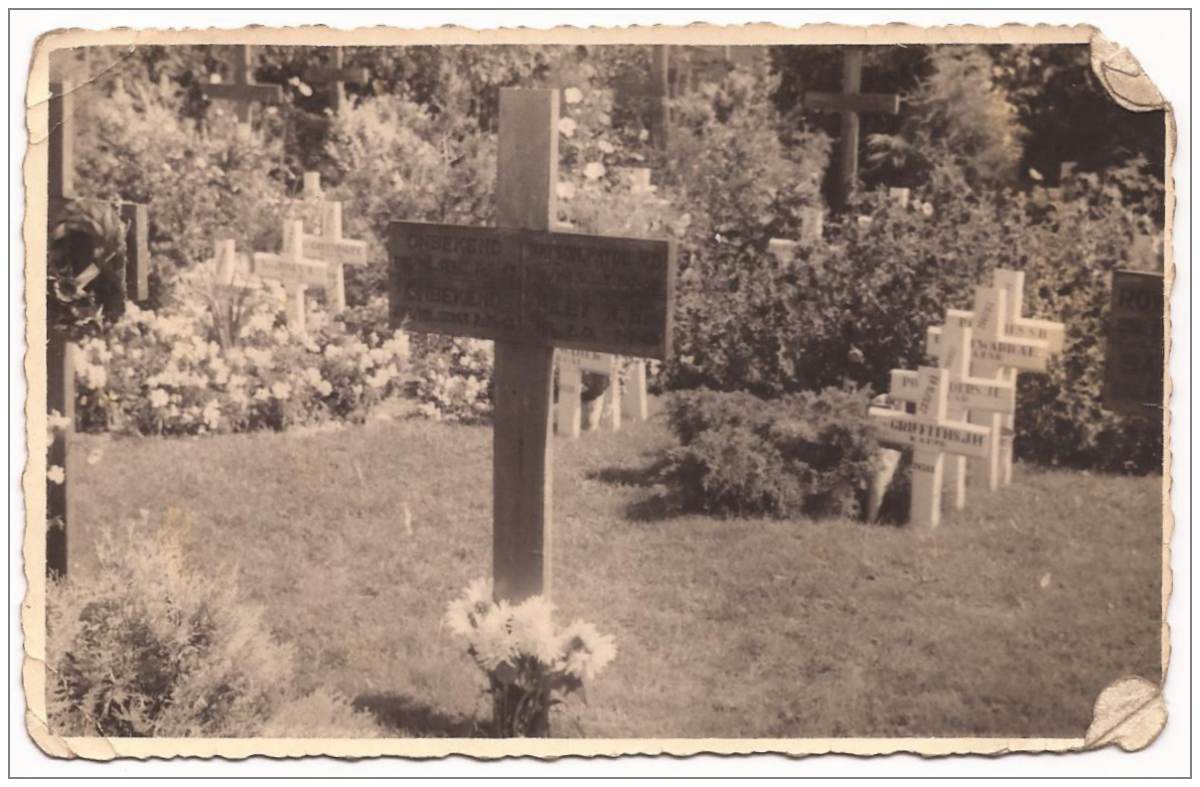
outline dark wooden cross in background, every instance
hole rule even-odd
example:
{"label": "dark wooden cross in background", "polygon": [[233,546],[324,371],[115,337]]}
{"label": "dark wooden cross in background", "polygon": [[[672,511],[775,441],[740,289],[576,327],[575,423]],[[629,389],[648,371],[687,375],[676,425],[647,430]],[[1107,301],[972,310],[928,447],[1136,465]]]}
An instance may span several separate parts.
{"label": "dark wooden cross in background", "polygon": [[[70,81],[50,82],[48,153],[48,254],[53,244],[62,244],[62,251],[78,262],[74,267],[73,289],[91,288],[105,315],[119,316],[127,299],[144,300],[148,295],[149,252],[148,247],[148,213],[145,205],[130,203],[99,203],[77,199],[74,194],[74,86]],[[75,386],[69,337],[63,325],[49,325],[47,339],[47,413],[56,411],[67,419],[68,428],[53,430],[48,451],[48,465],[68,469],[68,440],[74,424]],[[93,244],[98,240],[64,223],[73,203],[87,202],[117,211],[125,230],[125,256],[120,259],[106,260],[102,268],[92,258]],[[60,482],[47,481],[47,570],[50,575],[65,576],[67,571],[67,525],[69,517],[69,477]]]}
{"label": "dark wooden cross in background", "polygon": [[317,66],[306,68],[303,74],[304,81],[313,85],[331,85],[329,101],[331,110],[335,114],[339,113],[346,100],[344,84],[348,82],[352,84],[366,84],[371,76],[367,68],[344,68],[344,54],[341,47],[333,47],[333,65],[322,67]]}
{"label": "dark wooden cross in background", "polygon": [[836,211],[844,207],[857,185],[860,135],[860,124],[859,113],[872,112],[895,114],[899,113],[899,95],[892,94],[861,93],[862,79],[863,51],[862,47],[846,47],[843,57],[843,84],[841,93],[805,92],[804,105],[805,110],[834,111],[841,113],[841,135],[836,177],[831,200],[831,208]]}
{"label": "dark wooden cross in background", "polygon": [[201,90],[209,100],[224,100],[234,102],[237,119],[240,124],[249,125],[253,120],[253,103],[276,104],[282,102],[282,88],[278,85],[255,83],[252,72],[253,54],[252,46],[247,45],[239,45],[234,48],[234,56],[231,68],[233,83],[210,83],[201,85]]}

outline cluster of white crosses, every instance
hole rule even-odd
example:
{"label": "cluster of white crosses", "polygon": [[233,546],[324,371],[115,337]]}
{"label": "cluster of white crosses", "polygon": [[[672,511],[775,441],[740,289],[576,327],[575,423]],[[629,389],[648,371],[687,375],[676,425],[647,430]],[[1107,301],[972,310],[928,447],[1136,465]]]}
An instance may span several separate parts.
{"label": "cluster of white crosses", "polygon": [[[948,459],[955,508],[965,506],[968,468],[972,484],[993,491],[1011,482],[1017,377],[1020,372],[1045,372],[1049,359],[1063,351],[1065,332],[1063,323],[1023,317],[1024,272],[996,269],[991,286],[976,288],[973,311],[947,310],[945,324],[927,329],[926,352],[937,366],[922,366],[916,371],[892,370],[889,391],[894,406],[870,408],[883,442],[913,448],[911,522],[932,527],[939,525],[943,483]],[[884,471],[872,495],[869,516],[873,517],[898,457],[895,451],[884,451]]]}

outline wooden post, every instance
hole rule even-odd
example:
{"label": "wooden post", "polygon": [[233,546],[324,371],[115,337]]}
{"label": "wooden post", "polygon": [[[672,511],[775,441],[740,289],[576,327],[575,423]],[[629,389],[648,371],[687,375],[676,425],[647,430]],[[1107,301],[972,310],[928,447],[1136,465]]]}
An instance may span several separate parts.
{"label": "wooden post", "polygon": [[669,64],[670,54],[669,45],[653,45],[652,50],[651,86],[652,116],[650,133],[652,145],[659,150],[665,150],[669,144],[670,132],[670,87]]}
{"label": "wooden post", "polygon": [[[993,437],[989,445],[990,451],[987,457],[977,462],[973,480],[990,491],[998,490],[1001,480],[1001,468],[999,451],[1002,422],[1001,414],[995,412],[973,411],[969,413],[969,422],[988,428]],[[1003,336],[1003,324],[1006,311],[1006,293],[1002,290],[991,288],[976,288],[974,308],[974,327],[978,329],[981,338]],[[1004,381],[1002,367],[993,357],[977,356],[972,359],[971,374],[976,377],[991,380]]]}
{"label": "wooden post", "polygon": [[[552,452],[550,403],[552,395],[553,347],[495,341],[493,484],[493,570],[495,599],[516,602],[533,595],[550,594],[552,573]],[[503,228],[548,231],[555,223],[558,158],[558,92],[554,90],[500,90],[498,164],[496,188],[497,224]]]}
{"label": "wooden post", "polygon": [[863,49],[859,47],[846,47],[843,57],[842,93],[809,92],[805,94],[804,105],[807,110],[839,111],[841,118],[841,131],[838,154],[838,167],[830,206],[836,211],[844,207],[857,185],[860,135],[860,112],[879,112],[894,114],[899,112],[899,96],[894,94],[861,94],[863,57]]}
{"label": "wooden post", "polygon": [[[834,204],[839,209],[846,204],[857,183],[858,171],[858,151],[860,139],[860,118],[856,111],[842,111],[841,116],[841,134],[839,155],[839,171],[834,194]],[[847,94],[857,94],[861,92],[863,53],[861,49],[848,47],[843,56],[843,92]]]}
{"label": "wooden post", "polygon": [[557,433],[575,440],[581,436],[582,418],[581,396],[582,392],[582,368],[577,364],[560,360],[558,367],[558,398],[556,411]]}
{"label": "wooden post", "polygon": [[[945,456],[943,452],[935,448],[927,448],[917,445],[914,449],[912,464],[911,505],[911,521],[914,525],[936,528],[940,523],[941,502]],[[922,366],[918,371],[921,394],[916,407],[916,414],[919,419],[936,423],[946,421],[949,374],[945,371]]]}
{"label": "wooden post", "polygon": [[[47,413],[60,413],[66,420],[66,429],[52,429],[48,449],[48,466],[62,469],[64,476],[60,484],[47,478],[47,571],[50,576],[66,576],[68,568],[68,528],[72,509],[69,492],[69,438],[74,429],[76,392],[73,360],[74,348],[63,326],[51,325],[47,337]],[[110,316],[120,316],[127,298],[144,301],[148,294],[149,253],[148,248],[148,212],[146,206],[132,203],[119,203],[109,208],[117,211],[126,227],[126,256],[110,270],[103,271],[93,263],[75,275],[75,286],[81,289],[94,282],[104,291],[95,293]],[[71,202],[77,199],[74,192],[74,84],[66,80],[49,83],[50,97],[48,102],[47,245],[54,243],[54,230]]]}
{"label": "wooden post", "polygon": [[632,359],[627,367],[629,371],[626,382],[629,387],[622,400],[624,413],[634,420],[645,421],[648,417],[648,404],[646,370],[646,362],[641,359]]}

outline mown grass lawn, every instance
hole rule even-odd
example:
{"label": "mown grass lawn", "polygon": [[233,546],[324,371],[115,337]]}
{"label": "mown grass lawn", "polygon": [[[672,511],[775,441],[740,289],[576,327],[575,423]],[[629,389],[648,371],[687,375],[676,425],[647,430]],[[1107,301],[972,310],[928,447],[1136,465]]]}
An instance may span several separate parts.
{"label": "mown grass lawn", "polygon": [[[660,416],[616,434],[585,434],[579,442],[556,441],[553,595],[564,618],[584,617],[617,637],[619,659],[588,688],[587,707],[574,700],[555,718],[555,734],[600,737],[1083,736],[1098,692],[1127,673],[1160,680],[1161,477],[1135,479],[1019,467],[1013,486],[990,495],[976,495],[936,531],[832,521],[735,520],[661,514],[645,471],[671,439]],[[78,435],[69,471],[77,503],[72,535],[72,572],[89,572],[89,539],[98,525],[178,506],[194,514],[194,564],[203,571],[234,574],[247,598],[268,608],[274,632],[300,647],[303,690],[329,685],[354,698],[398,734],[461,734],[469,714],[486,712],[476,670],[440,623],[445,604],[471,580],[490,572],[491,429],[398,419],[316,435],[264,434],[201,439],[116,439]]]}

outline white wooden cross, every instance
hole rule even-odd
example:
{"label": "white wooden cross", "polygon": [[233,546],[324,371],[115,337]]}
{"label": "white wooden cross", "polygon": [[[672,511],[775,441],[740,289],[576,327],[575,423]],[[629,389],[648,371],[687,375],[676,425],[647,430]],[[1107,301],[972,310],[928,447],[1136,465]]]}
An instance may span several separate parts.
{"label": "white wooden cross", "polygon": [[[949,372],[949,388],[946,418],[951,421],[966,422],[969,411],[1009,414],[1015,411],[1015,382],[970,376],[970,363],[971,327],[948,317],[943,330],[942,340],[944,349],[939,356],[939,367]],[[904,370],[892,370],[889,394],[894,399],[907,402],[916,402],[921,392],[918,373]],[[966,456],[957,455],[950,458],[950,474],[955,509],[963,509],[966,499]]]}
{"label": "white wooden cross", "polygon": [[[1018,338],[1005,331],[1007,308],[1007,291],[999,288],[977,287],[974,308],[970,321],[972,328],[971,353],[971,373],[973,377],[1002,381],[1009,379],[1005,372],[1006,367],[1021,371],[1044,371],[1051,353],[1049,343],[1043,340]],[[999,487],[1003,478],[1003,466],[999,451],[1004,429],[1003,416],[1000,412],[971,411],[969,418],[970,422],[986,426],[994,431],[998,438],[992,441],[992,455],[978,465],[973,479],[993,491]],[[927,333],[927,353],[937,358],[942,352],[942,330],[940,326],[932,326]]]}
{"label": "white wooden cross", "polygon": [[[1059,322],[1022,316],[1023,306],[1024,272],[997,268],[993,273],[993,287],[1001,289],[1005,292],[1005,313],[1004,335],[1017,339],[1045,341],[1051,356],[1061,355],[1065,344],[1065,325]],[[1008,413],[1001,416],[1002,435],[998,445],[1000,481],[1010,485],[1012,477],[1014,413]],[[940,327],[935,327],[927,333],[927,352],[932,357],[939,358],[942,342],[942,332]],[[963,325],[973,325],[974,311],[948,310],[947,315],[947,324],[953,321]],[[1018,371],[1044,371],[1045,365],[1039,368],[1006,367],[1002,370],[1004,378],[1016,384]]]}
{"label": "white wooden cross", "polygon": [[558,432],[573,439],[580,436],[582,419],[581,415],[582,377],[584,372],[605,376],[608,380],[608,388],[595,405],[608,415],[609,425],[613,432],[620,430],[622,412],[620,382],[620,365],[618,356],[605,353],[567,349],[556,351],[556,360],[559,378],[559,390],[557,413]]}
{"label": "white wooden cross", "polygon": [[985,427],[953,421],[947,419],[947,404],[951,375],[948,370],[920,366],[918,373],[918,389],[915,415],[891,409],[872,407],[869,412],[877,427],[881,442],[913,448],[910,520],[915,525],[933,527],[939,526],[945,455],[950,454],[982,459],[988,457],[993,439],[991,431]]}
{"label": "white wooden cross", "polygon": [[306,259],[325,262],[328,266],[330,275],[327,290],[331,310],[336,314],[342,313],[346,308],[344,277],[344,265],[365,266],[368,260],[368,245],[366,241],[342,238],[342,203],[338,201],[323,201],[319,173],[307,171],[304,175],[304,198],[316,200],[321,212],[320,235],[303,234],[303,248]]}
{"label": "white wooden cross", "polygon": [[309,288],[328,289],[330,285],[330,268],[323,262],[306,258],[303,224],[299,219],[284,222],[284,251],[279,255],[255,251],[253,258],[253,273],[261,278],[273,279],[282,282],[287,294],[287,324],[296,332],[303,333],[306,329],[305,290]]}

